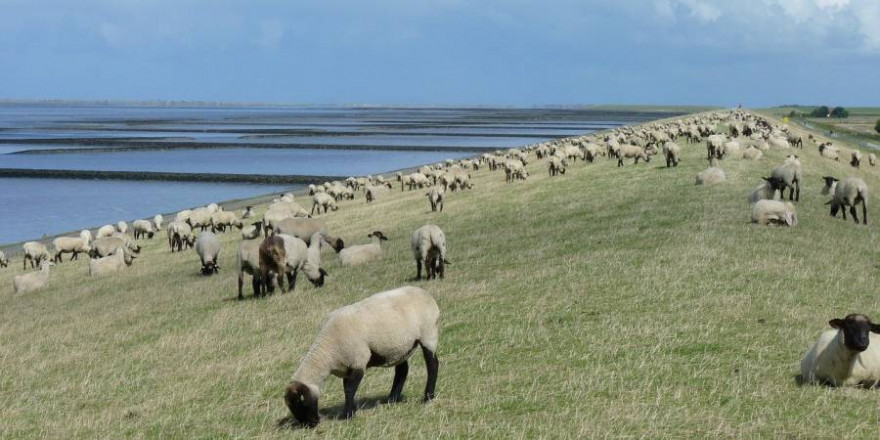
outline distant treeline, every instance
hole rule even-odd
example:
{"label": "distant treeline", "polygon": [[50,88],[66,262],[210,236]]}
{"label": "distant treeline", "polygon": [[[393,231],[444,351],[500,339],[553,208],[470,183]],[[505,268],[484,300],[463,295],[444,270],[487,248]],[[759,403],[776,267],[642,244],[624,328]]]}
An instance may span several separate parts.
{"label": "distant treeline", "polygon": [[828,117],[835,118],[849,118],[849,111],[841,106],[831,108],[827,106],[822,106],[816,107],[809,111],[797,111],[802,107],[796,106],[785,106],[788,107],[796,107],[796,109],[791,110],[788,115],[790,117],[807,117],[824,118]]}

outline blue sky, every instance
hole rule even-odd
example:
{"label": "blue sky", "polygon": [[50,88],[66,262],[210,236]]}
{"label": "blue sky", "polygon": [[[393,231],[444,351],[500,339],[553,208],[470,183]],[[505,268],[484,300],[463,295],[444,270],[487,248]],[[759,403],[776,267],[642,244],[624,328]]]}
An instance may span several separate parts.
{"label": "blue sky", "polygon": [[0,0],[0,98],[24,98],[255,101],[338,104],[480,105],[665,104],[700,104],[762,106],[790,103],[842,105],[880,105],[880,0],[471,0],[286,0],[282,1],[174,0]]}

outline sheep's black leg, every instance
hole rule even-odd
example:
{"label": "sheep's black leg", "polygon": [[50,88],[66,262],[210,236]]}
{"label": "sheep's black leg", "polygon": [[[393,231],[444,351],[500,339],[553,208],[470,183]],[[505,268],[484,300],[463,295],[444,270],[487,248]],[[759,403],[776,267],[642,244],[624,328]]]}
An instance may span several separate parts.
{"label": "sheep's black leg", "polygon": [[243,279],[242,274],[240,271],[238,278],[238,300],[243,300],[242,288],[243,286]]}
{"label": "sheep's black leg", "polygon": [[863,222],[863,224],[867,225],[868,222],[867,217],[867,212],[866,201],[862,199]]}
{"label": "sheep's black leg", "polygon": [[846,208],[844,207],[845,208],[841,209],[842,216],[844,220],[847,220]]}
{"label": "sheep's black leg", "polygon": [[443,279],[445,274],[445,263],[442,258],[439,258],[439,260],[437,272],[439,274],[439,278]]}
{"label": "sheep's black leg", "polygon": [[252,286],[254,298],[256,298],[260,296],[260,291],[262,283],[261,278],[256,275],[252,277]]}
{"label": "sheep's black leg", "polygon": [[298,272],[299,271],[295,270],[288,273],[288,278],[289,290],[291,293],[294,291],[298,274]]}
{"label": "sheep's black leg", "polygon": [[433,261],[429,258],[426,257],[423,264],[424,264],[426,274],[425,278],[428,280],[433,279],[434,275],[435,276],[434,272]]}
{"label": "sheep's black leg", "polygon": [[352,418],[357,410],[356,406],[355,395],[364,374],[363,370],[353,370],[349,375],[349,376],[343,379],[345,399],[345,404],[343,414],[343,418],[348,419]]}
{"label": "sheep's black leg", "polygon": [[389,403],[395,403],[400,401],[403,389],[408,373],[408,362],[405,361],[395,367],[395,374],[391,391],[388,399]]}
{"label": "sheep's black leg", "polygon": [[854,205],[853,204],[850,208],[850,213],[851,213],[856,224],[860,223],[859,222],[856,209]]}
{"label": "sheep's black leg", "polygon": [[427,378],[425,391],[423,401],[426,403],[434,399],[435,395],[435,389],[439,366],[439,361],[435,353],[428,349],[422,346],[422,350],[426,365],[427,371]]}
{"label": "sheep's black leg", "polygon": [[417,273],[416,280],[421,280],[422,267],[422,263],[421,259],[416,258],[417,269]]}

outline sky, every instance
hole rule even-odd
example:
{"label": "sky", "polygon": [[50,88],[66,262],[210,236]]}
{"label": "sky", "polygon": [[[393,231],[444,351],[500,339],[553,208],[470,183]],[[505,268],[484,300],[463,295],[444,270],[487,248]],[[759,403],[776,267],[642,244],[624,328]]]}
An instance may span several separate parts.
{"label": "sky", "polygon": [[489,105],[516,106],[616,104],[687,104],[758,107],[795,103],[855,106],[880,105],[880,0],[248,0],[0,0],[0,99],[80,99],[278,102],[306,104]]}

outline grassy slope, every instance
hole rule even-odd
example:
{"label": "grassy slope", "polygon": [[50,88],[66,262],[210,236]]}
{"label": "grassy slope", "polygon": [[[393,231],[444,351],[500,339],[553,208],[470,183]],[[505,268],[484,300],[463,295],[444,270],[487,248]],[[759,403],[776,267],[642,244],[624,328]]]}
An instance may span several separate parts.
{"label": "grassy slope", "polygon": [[[800,152],[806,177],[796,229],[749,225],[748,193],[788,152],[770,151],[762,161],[724,160],[729,181],[717,187],[694,187],[693,176],[706,167],[704,146],[687,146],[680,167],[666,170],[659,162],[622,168],[604,159],[593,165],[577,164],[565,177],[549,179],[544,161],[529,166],[533,176],[528,182],[505,185],[502,173],[475,172],[476,190],[450,195],[444,213],[430,213],[422,191],[405,192],[367,207],[361,198],[326,218],[351,243],[365,242],[367,232],[378,228],[390,237],[385,261],[362,268],[341,268],[332,253],[325,253],[329,284],[317,291],[302,278],[295,293],[262,300],[235,301],[235,233],[226,234],[219,277],[202,278],[194,251],[170,255],[162,238],[147,242],[145,256],[119,277],[89,280],[85,260],[58,266],[47,290],[17,298],[11,294],[11,276],[21,271],[19,259],[0,273],[0,437],[33,438],[337,438],[456,437],[460,438],[663,437],[876,436],[880,395],[870,391],[798,387],[794,381],[798,359],[830,319],[856,310],[878,316],[876,197],[872,197],[872,225],[864,227],[829,217],[820,189],[822,175],[862,176],[872,188],[880,188],[880,173],[875,169],[857,170],[819,158],[812,142]],[[332,420],[343,402],[341,379],[328,379],[321,405],[326,420],[315,430],[288,430],[276,426],[287,413],[280,395],[328,311],[376,292],[406,284],[415,273],[408,242],[413,229],[431,221],[446,230],[453,262],[446,280],[420,283],[435,295],[442,310],[441,366],[437,400],[427,408],[418,403],[425,376],[421,355],[415,355],[405,393],[409,400],[396,406],[375,405],[390,389],[392,370],[370,370],[358,395],[367,406],[350,422]]]}

